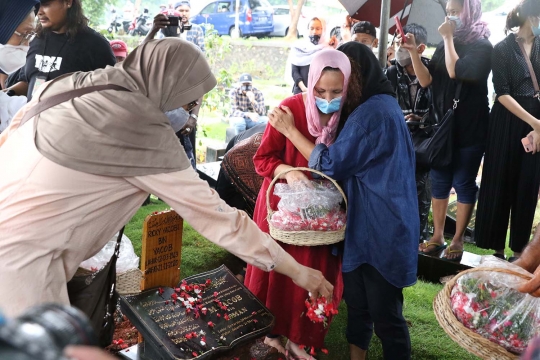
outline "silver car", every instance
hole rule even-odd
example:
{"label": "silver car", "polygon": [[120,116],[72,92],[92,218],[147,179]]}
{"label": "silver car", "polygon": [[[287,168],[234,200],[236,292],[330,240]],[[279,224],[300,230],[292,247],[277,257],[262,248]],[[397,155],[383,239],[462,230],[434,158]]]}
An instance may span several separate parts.
{"label": "silver car", "polygon": [[[291,20],[290,7],[285,5],[286,6],[273,6],[274,12],[274,31],[269,36],[277,36],[282,37],[287,35],[288,33]],[[297,28],[298,32],[298,37],[302,36],[306,36],[308,24],[307,23],[307,18],[301,13],[299,20]]]}

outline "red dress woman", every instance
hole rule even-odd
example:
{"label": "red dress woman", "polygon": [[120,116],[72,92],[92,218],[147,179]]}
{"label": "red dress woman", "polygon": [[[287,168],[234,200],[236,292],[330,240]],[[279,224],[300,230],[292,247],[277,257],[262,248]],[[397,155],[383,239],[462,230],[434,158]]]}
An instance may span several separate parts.
{"label": "red dress woman", "polygon": [[[307,93],[295,95],[284,100],[274,111],[287,111],[294,119],[295,125],[305,137],[314,142],[325,142],[331,144],[336,134],[341,107],[334,103],[344,99],[350,72],[350,62],[341,52],[334,50],[324,50],[314,58],[310,70],[310,85]],[[310,357],[297,345],[301,344],[310,347],[323,348],[325,336],[328,330],[321,323],[313,324],[305,314],[306,309],[304,304],[309,295],[286,277],[279,274],[267,273],[248,265],[245,282],[246,286],[269,308],[276,317],[275,327],[265,342],[281,351],[285,352],[277,337],[281,335],[290,340],[285,347],[297,356]],[[306,159],[287,138],[271,126],[267,126],[259,148],[253,159],[257,173],[265,178],[256,203],[253,219],[262,231],[269,232],[267,209],[266,194],[272,180],[280,172],[291,167],[307,167],[308,163]],[[337,309],[341,300],[343,285],[341,275],[341,258],[332,254],[332,246],[297,246],[281,243],[279,244],[301,264],[319,270],[334,286],[333,303]],[[294,181],[311,178],[311,174],[298,171],[290,171],[281,181],[287,180],[289,184]],[[280,198],[272,194],[270,198],[270,207],[275,210]],[[309,117],[316,120],[310,122]]]}

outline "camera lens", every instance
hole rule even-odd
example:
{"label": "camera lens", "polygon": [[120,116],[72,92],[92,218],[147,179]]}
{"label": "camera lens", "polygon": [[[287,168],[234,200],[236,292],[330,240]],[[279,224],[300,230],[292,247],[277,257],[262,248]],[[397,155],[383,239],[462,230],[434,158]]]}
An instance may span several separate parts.
{"label": "camera lens", "polygon": [[35,323],[40,325],[53,336],[58,347],[63,349],[66,345],[85,345],[94,346],[98,343],[93,330],[87,319],[86,315],[79,310],[73,307],[64,306],[56,304],[44,304],[44,305],[33,308],[19,318],[19,322]]}
{"label": "camera lens", "polygon": [[18,318],[8,322],[5,326],[0,327],[0,359],[5,355],[18,353],[19,357],[8,357],[12,359],[31,359],[56,360],[62,358],[63,349],[68,345],[97,345],[97,340],[93,330],[85,315],[77,309],[63,305],[53,304],[44,304],[31,309]]}

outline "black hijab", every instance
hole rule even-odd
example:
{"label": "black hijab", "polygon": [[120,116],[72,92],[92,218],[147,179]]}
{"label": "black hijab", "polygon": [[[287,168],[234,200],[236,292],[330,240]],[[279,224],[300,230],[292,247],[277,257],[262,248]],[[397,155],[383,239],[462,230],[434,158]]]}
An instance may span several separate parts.
{"label": "black hijab", "polygon": [[371,96],[383,94],[395,96],[395,93],[390,82],[384,73],[377,59],[370,48],[360,43],[352,41],[350,41],[338,47],[338,50],[344,53],[359,65],[361,76],[362,96],[360,104],[368,100]]}

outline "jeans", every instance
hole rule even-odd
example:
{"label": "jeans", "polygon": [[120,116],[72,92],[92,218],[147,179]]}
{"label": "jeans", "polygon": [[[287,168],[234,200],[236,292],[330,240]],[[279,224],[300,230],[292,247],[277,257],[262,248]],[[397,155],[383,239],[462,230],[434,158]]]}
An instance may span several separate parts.
{"label": "jeans", "polygon": [[364,263],[352,272],[343,272],[344,290],[343,297],[347,305],[348,313],[348,320],[346,334],[347,342],[367,351],[374,330],[382,343],[385,360],[409,360],[411,356],[411,348],[410,337],[407,324],[402,314],[403,304],[403,298],[402,289],[392,285],[371,265]]}
{"label": "jeans", "polygon": [[452,163],[444,168],[432,168],[430,172],[432,184],[432,196],[436,199],[445,199],[449,197],[452,186],[457,193],[458,201],[463,204],[474,204],[476,201],[476,196],[478,191],[478,187],[476,183],[476,179],[484,152],[484,145],[476,145],[470,147],[455,149],[453,155]]}
{"label": "jeans", "polygon": [[259,124],[265,124],[269,121],[267,116],[259,116],[259,117],[258,121],[253,121],[251,118],[247,117],[230,117],[230,124],[235,130],[235,135],[237,135],[242,132],[246,130],[250,129]]}

